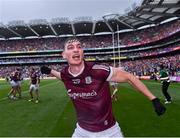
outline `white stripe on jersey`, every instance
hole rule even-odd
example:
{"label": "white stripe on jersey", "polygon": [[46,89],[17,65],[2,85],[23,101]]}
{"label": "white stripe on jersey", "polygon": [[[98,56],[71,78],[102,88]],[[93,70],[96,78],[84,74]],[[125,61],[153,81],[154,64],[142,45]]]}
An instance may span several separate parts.
{"label": "white stripe on jersey", "polygon": [[113,70],[111,66],[107,67],[109,66],[99,65],[95,65],[91,68],[94,69],[100,69],[105,70],[109,72],[110,72],[109,75],[106,80],[109,81],[110,81],[111,77],[112,79],[113,74]]}
{"label": "white stripe on jersey", "polygon": [[105,70],[109,72],[110,71],[109,67],[102,65],[95,65],[91,68],[94,69],[100,69]]}
{"label": "white stripe on jersey", "polygon": [[110,73],[107,79],[105,80],[110,81],[111,77],[112,79],[113,73],[113,69],[110,65]]}

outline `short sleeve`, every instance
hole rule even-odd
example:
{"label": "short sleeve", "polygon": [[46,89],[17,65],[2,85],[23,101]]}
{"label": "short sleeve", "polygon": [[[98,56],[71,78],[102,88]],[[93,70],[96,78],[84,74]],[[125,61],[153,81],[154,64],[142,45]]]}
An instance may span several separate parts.
{"label": "short sleeve", "polygon": [[105,81],[109,81],[111,78],[113,74],[112,67],[103,65],[96,65],[96,64],[92,67],[93,71],[93,75],[98,78]]}

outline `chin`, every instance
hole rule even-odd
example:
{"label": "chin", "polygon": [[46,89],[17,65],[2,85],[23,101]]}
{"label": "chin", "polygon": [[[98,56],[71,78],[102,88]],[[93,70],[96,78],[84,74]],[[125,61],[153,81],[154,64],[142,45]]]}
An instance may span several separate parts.
{"label": "chin", "polygon": [[70,65],[80,65],[84,62],[80,61],[73,61],[75,62],[71,62]]}

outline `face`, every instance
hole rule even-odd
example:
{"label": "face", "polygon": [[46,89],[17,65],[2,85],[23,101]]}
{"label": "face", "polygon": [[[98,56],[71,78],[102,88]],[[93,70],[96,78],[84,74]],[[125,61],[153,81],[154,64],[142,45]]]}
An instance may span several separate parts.
{"label": "face", "polygon": [[34,71],[34,68],[31,68],[31,73],[35,72]]}
{"label": "face", "polygon": [[70,66],[71,65],[81,65],[83,63],[83,59],[84,55],[83,50],[81,47],[81,43],[77,40],[73,41],[70,41],[65,44],[64,52],[62,54],[63,58],[66,59]]}

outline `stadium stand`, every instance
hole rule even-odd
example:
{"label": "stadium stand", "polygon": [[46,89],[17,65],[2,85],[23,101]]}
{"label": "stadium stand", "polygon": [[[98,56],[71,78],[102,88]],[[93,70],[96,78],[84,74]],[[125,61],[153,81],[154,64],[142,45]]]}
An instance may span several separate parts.
{"label": "stadium stand", "polygon": [[[144,0],[141,6],[137,7],[125,15],[121,16],[117,14],[112,14],[103,16],[102,20],[95,21],[89,17],[81,17],[77,18],[73,21],[71,21],[67,18],[56,18],[49,22],[43,19],[32,20],[27,24],[23,21],[14,21],[10,22],[6,25],[0,23],[0,77],[5,78],[16,66],[22,66],[24,77],[28,76],[27,74],[29,66],[37,66],[45,64],[48,64],[60,70],[66,63],[60,55],[62,51],[64,42],[67,37],[76,36],[83,42],[83,47],[85,50],[85,58],[90,61],[105,62],[113,65],[114,58],[117,64],[119,59],[121,59],[121,63],[127,71],[139,76],[149,75],[157,69],[160,63],[166,63],[172,76],[179,76],[180,72],[179,62],[180,57],[179,53],[180,49],[180,19],[179,21],[180,13],[180,0],[171,1],[169,4],[164,0],[160,0],[154,1]],[[147,26],[147,28],[143,28],[143,26]]]}

